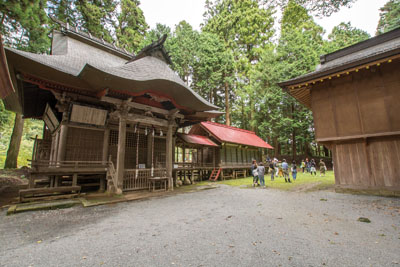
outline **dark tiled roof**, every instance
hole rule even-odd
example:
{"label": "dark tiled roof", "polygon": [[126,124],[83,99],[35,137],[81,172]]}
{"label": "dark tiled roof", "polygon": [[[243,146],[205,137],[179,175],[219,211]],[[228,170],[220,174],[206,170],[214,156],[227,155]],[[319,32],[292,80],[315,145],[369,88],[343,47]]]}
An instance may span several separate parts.
{"label": "dark tiled roof", "polygon": [[400,53],[400,27],[394,30],[348,47],[326,55],[321,56],[321,63],[314,72],[313,72],[279,83],[280,86],[283,87],[309,81],[327,75],[334,74],[341,71],[371,62],[389,57]]}

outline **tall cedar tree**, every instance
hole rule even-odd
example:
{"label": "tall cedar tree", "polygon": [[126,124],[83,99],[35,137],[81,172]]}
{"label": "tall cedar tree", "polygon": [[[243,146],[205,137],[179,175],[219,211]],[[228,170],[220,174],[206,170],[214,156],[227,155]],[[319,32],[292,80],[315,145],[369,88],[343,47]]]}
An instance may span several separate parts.
{"label": "tall cedar tree", "polygon": [[[239,106],[245,107],[242,111],[242,117],[246,112],[248,119],[242,121],[242,127],[256,130],[254,116],[256,102],[249,78],[254,65],[259,59],[260,52],[265,46],[269,44],[274,33],[273,27],[274,21],[272,8],[264,6],[264,1],[258,0],[220,0],[212,1],[206,0],[206,10],[204,17],[206,21],[202,31],[210,32],[218,35],[224,41],[226,48],[234,55],[236,72],[234,78],[229,75],[224,75],[225,81],[226,124],[230,125],[231,108],[230,107],[229,98],[234,98]],[[234,84],[237,86],[236,90],[231,90]],[[229,84],[228,81],[235,82]]]}
{"label": "tall cedar tree", "polygon": [[333,28],[331,33],[328,36],[328,42],[326,42],[324,50],[325,53],[330,53],[335,51],[357,43],[366,40],[370,38],[370,35],[366,32],[360,29],[351,26],[351,22],[345,23],[343,22]]}
{"label": "tall cedar tree", "polygon": [[116,34],[117,39],[120,46],[130,51],[137,51],[143,41],[146,34],[147,29],[149,28],[146,22],[144,17],[143,12],[139,7],[141,1],[135,0],[121,0],[120,6],[121,10],[120,14],[118,16],[118,24]]}
{"label": "tall cedar tree", "polygon": [[[5,43],[10,46],[23,50],[31,52],[42,53],[48,52],[50,43],[47,35],[48,31],[44,26],[47,22],[47,17],[45,11],[46,6],[44,1],[36,0],[34,1],[2,1],[0,4],[0,14],[1,22],[0,29],[1,33],[4,37]],[[17,160],[22,137],[24,121],[21,114],[16,113],[13,131],[11,138],[4,167],[7,168],[17,168]]]}
{"label": "tall cedar tree", "polygon": [[380,10],[380,19],[377,28],[377,35],[381,34],[394,29],[400,27],[400,0],[389,0]]}

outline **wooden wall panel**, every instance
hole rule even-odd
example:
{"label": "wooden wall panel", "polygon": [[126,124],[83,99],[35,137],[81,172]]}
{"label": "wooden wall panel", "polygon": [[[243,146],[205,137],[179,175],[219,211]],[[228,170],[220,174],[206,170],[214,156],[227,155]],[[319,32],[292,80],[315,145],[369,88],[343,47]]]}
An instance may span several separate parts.
{"label": "wooden wall panel", "polygon": [[330,91],[325,88],[317,88],[311,91],[312,103],[312,108],[314,121],[316,138],[324,138],[332,136],[336,136],[336,130],[334,120],[335,120],[334,116],[334,112],[332,104],[332,99],[330,96]]}
{"label": "wooden wall panel", "polygon": [[365,71],[361,74],[353,82],[353,87],[357,89],[358,95],[358,101],[360,109],[361,116],[361,120],[363,124],[363,134],[369,134],[379,132],[386,132],[390,131],[390,125],[387,111],[385,105],[385,92],[383,84],[377,74],[371,75],[371,71]]}
{"label": "wooden wall panel", "polygon": [[352,87],[350,83],[343,83],[335,86],[333,85],[331,88],[335,103],[333,104],[336,106],[335,111],[337,122],[337,130],[339,136],[343,136],[358,135],[362,133],[357,104],[355,100],[356,98],[355,90]]}
{"label": "wooden wall panel", "polygon": [[373,178],[372,181],[368,170],[368,161],[364,142],[360,141],[361,142],[351,142],[339,144],[334,145],[334,156],[335,172],[336,184],[343,185],[352,185],[363,186],[367,187],[374,184]]}
{"label": "wooden wall panel", "polygon": [[394,137],[390,138],[376,138],[372,139],[369,143],[369,152],[371,160],[371,170],[376,182],[377,186],[392,187],[400,187],[400,137]]}
{"label": "wooden wall panel", "polygon": [[397,62],[393,62],[389,64],[383,64],[380,69],[378,74],[380,75],[381,80],[385,87],[385,95],[386,93],[385,100],[387,105],[386,107],[388,111],[389,115],[389,119],[391,124],[391,131],[400,131],[400,87],[400,76],[399,71],[400,67],[400,63],[398,60]]}

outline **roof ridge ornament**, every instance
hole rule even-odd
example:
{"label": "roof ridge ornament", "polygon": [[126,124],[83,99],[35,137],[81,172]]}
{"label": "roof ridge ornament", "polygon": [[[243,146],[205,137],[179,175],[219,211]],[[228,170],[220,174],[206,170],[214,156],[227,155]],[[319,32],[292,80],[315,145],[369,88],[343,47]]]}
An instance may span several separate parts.
{"label": "roof ridge ornament", "polygon": [[[172,62],[170,57],[168,53],[165,49],[164,44],[168,36],[169,35],[165,34],[162,37],[157,40],[146,46],[135,56],[130,60],[126,63],[129,63],[137,60],[147,56],[152,56],[160,59],[164,61],[168,64],[172,65]],[[158,53],[157,52],[161,52],[161,55]]]}

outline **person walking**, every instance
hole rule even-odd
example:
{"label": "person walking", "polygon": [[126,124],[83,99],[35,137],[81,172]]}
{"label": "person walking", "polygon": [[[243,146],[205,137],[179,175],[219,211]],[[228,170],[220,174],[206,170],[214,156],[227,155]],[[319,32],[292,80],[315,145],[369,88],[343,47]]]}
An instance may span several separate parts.
{"label": "person walking", "polygon": [[269,169],[271,170],[271,181],[274,181],[274,177],[275,171],[274,163],[272,160],[269,165]]}
{"label": "person walking", "polygon": [[304,173],[306,165],[304,160],[302,160],[301,165],[302,173]]}
{"label": "person walking", "polygon": [[310,163],[310,167],[311,165],[310,170],[312,176],[313,173],[313,171],[316,177],[316,163],[314,159],[312,159]]}
{"label": "person walking", "polygon": [[306,166],[306,172],[309,173],[310,173],[311,163],[307,157],[305,162]]}
{"label": "person walking", "polygon": [[264,177],[265,173],[265,167],[264,167],[262,162],[260,162],[257,168],[258,176],[260,183],[261,186],[264,187],[265,187],[265,181]]}
{"label": "person walking", "polygon": [[253,178],[253,186],[254,188],[257,184],[258,186],[258,175],[257,166],[258,168],[256,160],[253,160],[251,168],[251,170]]}
{"label": "person walking", "polygon": [[291,167],[293,181],[295,181],[297,177],[297,167],[296,162],[294,159],[292,163],[292,169]]}
{"label": "person walking", "polygon": [[285,180],[285,182],[287,182],[291,183],[290,179],[289,170],[289,166],[285,159],[283,159],[282,166],[283,175]]}
{"label": "person walking", "polygon": [[324,159],[320,159],[319,165],[320,169],[320,176],[325,176],[325,174],[327,167],[326,169],[326,165],[323,160]]}

